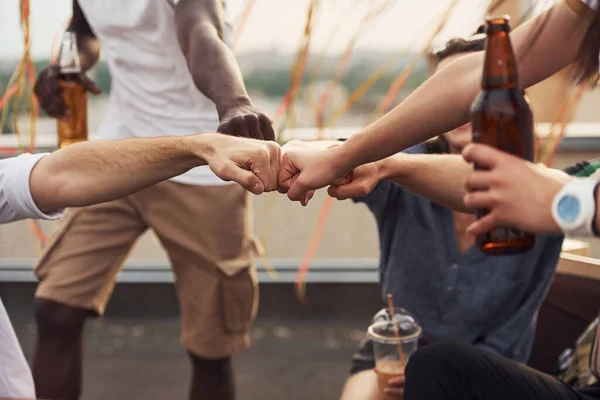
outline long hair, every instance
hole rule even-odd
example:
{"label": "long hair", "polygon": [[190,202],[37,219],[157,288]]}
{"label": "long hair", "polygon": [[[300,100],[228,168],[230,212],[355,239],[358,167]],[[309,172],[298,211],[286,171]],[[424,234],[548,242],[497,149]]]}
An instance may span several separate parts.
{"label": "long hair", "polygon": [[600,9],[597,10],[593,19],[579,48],[575,66],[576,79],[578,83],[586,83],[592,85],[596,85],[599,79],[600,57]]}

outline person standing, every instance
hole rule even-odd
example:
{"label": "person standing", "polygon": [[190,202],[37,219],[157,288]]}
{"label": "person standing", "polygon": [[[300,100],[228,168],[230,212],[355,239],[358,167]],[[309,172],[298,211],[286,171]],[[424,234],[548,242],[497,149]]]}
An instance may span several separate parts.
{"label": "person standing", "polygon": [[[250,225],[247,194],[241,186],[221,181],[206,167],[200,167],[122,199],[93,206],[69,210],[65,224],[48,245],[35,268],[35,273],[40,282],[36,294],[35,308],[38,336],[33,362],[33,373],[38,397],[77,400],[82,390],[82,341],[86,317],[103,314],[124,261],[138,238],[148,229],[153,229],[167,253],[173,268],[181,315],[181,341],[189,354],[193,370],[190,392],[190,399],[234,399],[234,385],[231,355],[250,346],[249,330],[256,312],[258,291],[253,261],[259,250]],[[275,137],[270,119],[254,107],[245,89],[241,73],[227,42],[231,32],[224,18],[224,0],[160,0],[112,1],[74,0],[72,21],[68,29],[76,34],[82,70],[87,72],[98,59],[101,46],[112,77],[112,83],[107,114],[97,133],[100,139],[157,136],[218,131],[232,135],[271,140]],[[68,111],[60,96],[59,72],[56,66],[50,66],[39,73],[36,92],[41,105],[53,118],[64,118]],[[83,76],[83,80],[91,91],[98,91],[93,83]]]}
{"label": "person standing", "polygon": [[[0,160],[0,224],[12,222],[27,218],[53,220],[62,217],[66,207],[91,205],[117,199],[182,173],[196,166],[207,165],[223,179],[236,181],[256,194],[277,189],[277,168],[271,168],[272,163],[280,159],[280,148],[276,143],[243,139],[220,134],[205,133],[200,135],[176,136],[153,138],[98,141],[79,143],[51,154],[23,154],[19,156]],[[0,384],[0,399],[37,399],[31,373],[7,313],[0,298]]]}

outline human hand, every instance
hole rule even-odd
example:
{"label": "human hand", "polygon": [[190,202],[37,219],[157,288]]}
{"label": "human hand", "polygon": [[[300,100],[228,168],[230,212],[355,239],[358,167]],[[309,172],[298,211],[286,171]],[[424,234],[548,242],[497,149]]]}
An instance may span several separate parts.
{"label": "human hand", "polygon": [[[63,119],[68,118],[70,112],[62,96],[64,90],[60,83],[60,70],[58,65],[50,65],[40,71],[34,86],[34,91],[42,109],[46,111],[52,118]],[[79,75],[78,80],[82,83],[88,91],[94,94],[101,94],[100,88],[90,79],[83,73]]]}
{"label": "human hand", "polygon": [[289,150],[305,149],[320,150],[333,148],[341,145],[343,143],[339,141],[326,140],[320,141],[304,141],[295,139],[289,141],[282,146],[283,153]]}
{"label": "human hand", "polygon": [[233,137],[221,134],[200,134],[199,139],[205,140],[206,148],[200,155],[208,164],[212,171],[220,178],[226,181],[235,181],[249,191],[255,194],[277,190],[278,186],[278,176],[281,157],[281,147],[275,142]]}
{"label": "human hand", "polygon": [[381,161],[362,165],[356,168],[349,174],[345,177],[337,180],[328,189],[328,194],[333,197],[339,200],[344,200],[350,198],[358,198],[363,197],[372,192],[383,177],[382,176]]}
{"label": "human hand", "polygon": [[310,199],[310,192],[329,185],[335,183],[338,178],[344,177],[349,173],[340,166],[340,156],[336,153],[336,148],[322,150],[302,149],[289,150],[284,153],[280,167],[279,174],[279,191],[283,193],[287,193],[289,199],[293,201],[301,201],[301,205],[306,205]]}
{"label": "human hand", "polygon": [[271,120],[267,115],[252,106],[247,104],[243,104],[228,109],[220,118],[220,124],[218,128],[218,132],[234,136],[247,137],[262,140],[267,140],[271,141],[275,139],[275,135]]}
{"label": "human hand", "polygon": [[398,397],[402,396],[404,392],[405,380],[405,376],[399,376],[389,379],[388,381],[388,387],[384,389],[384,392],[389,395],[394,396],[398,396]]}
{"label": "human hand", "polygon": [[506,153],[482,144],[470,144],[463,150],[463,156],[467,162],[473,162],[484,169],[475,171],[467,178],[466,187],[469,192],[464,199],[465,204],[468,208],[489,210],[488,214],[468,227],[468,232],[475,235],[482,234],[489,231],[498,226],[512,227],[523,231],[535,233],[557,233],[561,231],[553,220],[551,209],[553,198],[563,185],[573,178],[560,171],[531,163],[518,157]]}

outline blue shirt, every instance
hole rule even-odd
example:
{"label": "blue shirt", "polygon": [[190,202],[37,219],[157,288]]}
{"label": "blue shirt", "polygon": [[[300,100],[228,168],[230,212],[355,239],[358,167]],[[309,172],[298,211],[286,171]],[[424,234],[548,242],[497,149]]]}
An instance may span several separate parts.
{"label": "blue shirt", "polygon": [[[526,253],[514,255],[486,255],[475,245],[461,255],[458,250],[452,211],[412,193],[389,181],[382,181],[371,194],[354,201],[366,203],[377,220],[380,243],[380,280],[383,298],[389,293],[393,295],[395,306],[403,307],[413,314],[425,331],[437,338],[450,339],[473,344],[525,363],[530,355],[534,335],[536,316],[550,286],[560,255],[563,239],[562,235],[538,235],[533,249]],[[418,145],[406,151],[413,153],[424,153],[424,146]]]}

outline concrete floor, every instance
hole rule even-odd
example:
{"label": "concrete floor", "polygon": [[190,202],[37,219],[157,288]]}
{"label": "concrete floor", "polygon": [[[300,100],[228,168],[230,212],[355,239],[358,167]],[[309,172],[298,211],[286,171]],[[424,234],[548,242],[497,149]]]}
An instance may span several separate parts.
{"label": "concrete floor", "polygon": [[[260,312],[252,332],[253,348],[236,356],[238,400],[288,399],[293,400],[337,399],[349,368],[349,358],[361,338],[371,317],[381,306],[377,286],[364,284],[344,285],[309,285],[310,306],[300,305],[294,297],[293,286],[284,284],[267,284],[262,287]],[[84,394],[82,400],[119,399],[141,400],[186,399],[190,371],[187,358],[179,343],[179,326],[174,294],[171,285],[119,285],[103,319],[92,319],[87,326],[85,346]],[[35,337],[35,327],[31,313],[33,284],[0,284],[0,292],[28,358],[30,358]]]}

